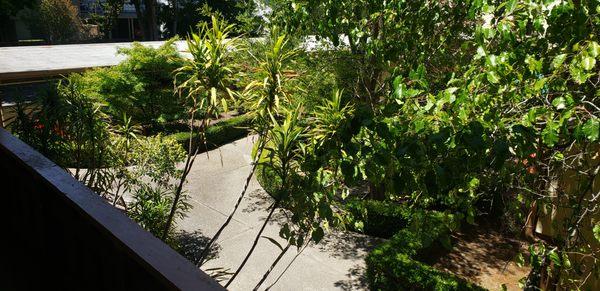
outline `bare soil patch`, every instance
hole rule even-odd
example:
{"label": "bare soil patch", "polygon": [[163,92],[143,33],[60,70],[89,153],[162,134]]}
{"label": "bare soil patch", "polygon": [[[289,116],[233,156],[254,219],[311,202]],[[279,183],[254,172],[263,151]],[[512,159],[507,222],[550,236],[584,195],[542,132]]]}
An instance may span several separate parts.
{"label": "bare soil patch", "polygon": [[503,233],[494,229],[494,225],[481,225],[472,227],[453,235],[453,249],[448,253],[440,257],[434,265],[438,269],[455,274],[490,290],[501,290],[504,283],[508,290],[521,290],[518,285],[518,281],[529,274],[530,268],[517,266],[515,259],[519,252],[523,252],[526,248],[528,244],[524,241]]}

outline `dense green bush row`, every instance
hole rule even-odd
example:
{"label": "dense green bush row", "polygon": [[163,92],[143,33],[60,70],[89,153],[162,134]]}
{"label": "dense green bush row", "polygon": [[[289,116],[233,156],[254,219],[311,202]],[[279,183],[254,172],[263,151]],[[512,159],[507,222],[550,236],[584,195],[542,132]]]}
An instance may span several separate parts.
{"label": "dense green bush row", "polygon": [[[349,215],[350,221],[346,226],[351,230],[361,232],[368,235],[391,239],[380,245],[367,256],[367,277],[372,290],[485,290],[480,287],[454,275],[439,270],[421,261],[433,259],[427,256],[431,250],[438,248],[451,249],[450,233],[459,227],[459,222],[465,218],[461,215],[454,215],[436,211],[427,211],[419,209],[411,209],[405,205],[389,201],[361,200],[355,199],[346,203],[345,208]],[[256,173],[259,183],[269,193],[274,193],[279,183],[275,174],[266,167],[259,167]]]}
{"label": "dense green bush row", "polygon": [[351,230],[360,231],[366,234],[390,239],[376,248],[367,256],[367,274],[372,290],[397,290],[401,289],[420,290],[483,290],[480,287],[456,276],[436,269],[420,260],[433,259],[427,256],[433,249],[442,247],[447,249],[451,248],[450,235],[451,231],[458,228],[458,222],[462,217],[434,211],[415,210],[401,204],[386,201],[364,200],[352,200],[346,204],[346,209],[349,213],[353,222],[348,225]]}
{"label": "dense green bush row", "polygon": [[435,211],[416,213],[410,227],[401,230],[389,240],[379,246],[369,254],[366,260],[367,266],[367,278],[372,290],[485,290],[480,287],[454,275],[441,271],[419,260],[425,258],[432,249],[442,246],[449,247],[450,233],[455,227],[458,217]]}
{"label": "dense green bush row", "polygon": [[[249,127],[252,122],[252,117],[248,115],[242,115],[211,125],[206,131],[206,148],[201,148],[200,151],[206,150],[206,149],[210,150],[232,141],[243,137],[249,133]],[[188,131],[180,132],[169,135],[169,137],[173,138],[185,148],[189,148],[190,134],[189,130]],[[196,132],[192,141],[192,151],[195,151],[198,139],[198,133]]]}

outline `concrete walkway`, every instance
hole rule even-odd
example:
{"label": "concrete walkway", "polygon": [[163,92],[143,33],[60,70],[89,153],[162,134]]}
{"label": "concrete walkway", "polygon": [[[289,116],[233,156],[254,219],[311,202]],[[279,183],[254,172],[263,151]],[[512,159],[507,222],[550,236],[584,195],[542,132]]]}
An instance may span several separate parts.
{"label": "concrete walkway", "polygon": [[[198,157],[188,179],[186,187],[192,208],[187,217],[178,223],[178,229],[182,232],[180,236],[187,257],[193,260],[199,253],[203,246],[218,229],[232,210],[250,170],[250,156],[253,140],[250,136],[212,151]],[[356,290],[367,289],[364,277],[364,259],[369,250],[375,243],[374,239],[353,233],[336,232],[327,235],[319,245],[311,245],[302,252],[280,280],[271,290]],[[213,258],[201,268],[209,274],[224,274],[222,285],[228,280],[227,269],[232,272],[237,268],[250,248],[254,238],[267,215],[267,208],[272,201],[254,178],[250,185],[247,195],[233,220],[221,236]],[[259,280],[279,253],[279,248],[263,237],[243,270],[230,287],[230,290],[251,290]],[[295,249],[290,249],[266,282],[262,286],[261,290],[271,285],[297,253]],[[283,218],[280,212],[271,224],[267,226],[264,235],[278,240],[283,245],[285,244],[278,236],[280,224]]]}

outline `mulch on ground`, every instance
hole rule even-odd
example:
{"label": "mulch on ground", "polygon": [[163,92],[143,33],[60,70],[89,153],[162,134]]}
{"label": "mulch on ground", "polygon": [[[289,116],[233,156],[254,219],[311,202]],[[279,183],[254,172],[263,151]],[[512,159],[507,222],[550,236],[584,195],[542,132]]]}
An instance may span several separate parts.
{"label": "mulch on ground", "polygon": [[520,290],[518,283],[520,279],[527,276],[530,270],[528,267],[520,267],[515,263],[515,259],[519,252],[525,251],[528,244],[527,242],[493,229],[493,225],[481,225],[479,226],[473,226],[453,235],[453,249],[449,252],[441,257],[434,263],[434,267],[455,274],[490,290],[501,290],[502,283],[506,285],[507,290]]}

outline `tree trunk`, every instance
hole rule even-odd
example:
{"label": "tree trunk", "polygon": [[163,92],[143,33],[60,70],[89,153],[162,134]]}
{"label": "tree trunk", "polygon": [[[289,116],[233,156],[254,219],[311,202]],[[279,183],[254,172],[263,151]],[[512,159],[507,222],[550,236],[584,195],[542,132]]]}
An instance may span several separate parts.
{"label": "tree trunk", "polygon": [[370,198],[374,200],[381,201],[385,200],[385,184],[381,184],[377,185],[371,182],[368,182],[368,187]]}
{"label": "tree trunk", "polygon": [[[133,3],[136,11],[136,15],[138,20],[139,28],[141,32],[145,39],[146,31],[145,26],[144,15],[143,11],[141,7],[140,0],[132,0]],[[134,33],[134,39],[135,37],[135,31]]]}
{"label": "tree trunk", "polygon": [[177,35],[178,31],[177,33],[178,14],[178,2],[177,0],[173,0],[174,4],[173,6],[174,12],[173,30],[173,36]]}
{"label": "tree trunk", "polygon": [[528,214],[526,222],[525,221],[524,234],[525,238],[531,241],[535,241],[536,240],[535,231],[537,225],[538,217],[538,212],[537,201],[534,201],[531,206]]}
{"label": "tree trunk", "polygon": [[156,0],[144,0],[144,5],[143,10],[141,6],[140,0],[132,0],[136,10],[136,14],[139,20],[141,30],[144,36],[144,40],[152,41],[153,40],[158,40],[159,38],[156,10],[157,6]]}
{"label": "tree trunk", "polygon": [[159,39],[157,22],[156,7],[156,0],[144,0],[145,8],[146,28],[147,34],[146,36],[147,40],[151,40],[154,41]]}
{"label": "tree trunk", "polygon": [[272,271],[277,265],[281,259],[289,249],[291,245],[291,244],[287,243],[289,244],[282,250],[278,256],[265,273],[261,279],[254,288],[253,290],[256,291],[264,282]]}

